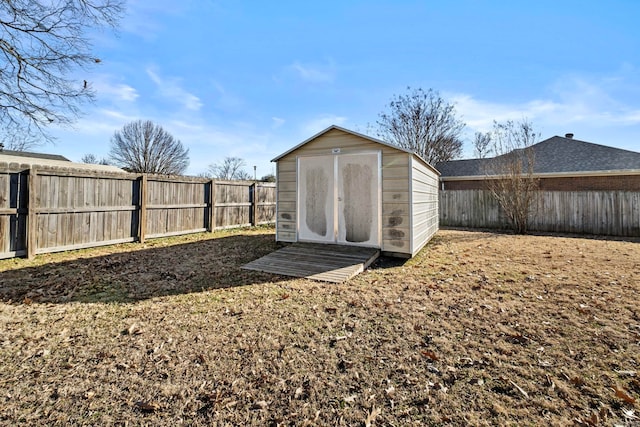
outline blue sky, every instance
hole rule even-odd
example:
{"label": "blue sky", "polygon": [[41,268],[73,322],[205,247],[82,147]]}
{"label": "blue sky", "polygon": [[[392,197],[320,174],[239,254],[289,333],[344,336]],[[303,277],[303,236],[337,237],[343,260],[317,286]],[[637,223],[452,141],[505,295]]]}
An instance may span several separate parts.
{"label": "blue sky", "polygon": [[298,1],[128,0],[127,13],[117,34],[104,30],[93,34],[94,50],[103,62],[78,77],[89,81],[97,92],[97,100],[72,129],[53,129],[58,142],[38,150],[62,154],[77,162],[86,152],[106,157],[113,132],[132,120],[149,119],[163,126],[191,150],[188,174],[195,175],[228,156],[245,158],[249,174],[256,164],[258,177],[275,171],[271,159],[333,123],[365,133],[394,94],[406,94],[406,87],[434,89],[455,106],[459,116],[467,123],[465,157],[472,157],[471,139],[475,131],[488,131],[494,121],[529,119],[544,138],[571,132],[579,139],[640,152],[640,3],[634,0],[588,1],[494,1],[484,0],[420,1]]}

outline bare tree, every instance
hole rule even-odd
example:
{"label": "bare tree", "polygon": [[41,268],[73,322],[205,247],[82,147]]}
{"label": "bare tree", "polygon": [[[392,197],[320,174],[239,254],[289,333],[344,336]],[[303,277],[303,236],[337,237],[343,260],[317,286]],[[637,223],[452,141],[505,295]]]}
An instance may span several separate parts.
{"label": "bare tree", "polygon": [[488,168],[486,172],[488,189],[498,202],[503,211],[508,218],[514,231],[519,234],[527,233],[531,217],[535,215],[535,198],[539,185],[539,181],[534,174],[534,167],[535,159],[532,145],[539,141],[540,135],[534,131],[532,124],[526,120],[519,122],[508,121],[502,124],[495,122],[492,137],[494,153],[499,154],[487,162]]}
{"label": "bare tree", "polygon": [[260,181],[263,182],[269,182],[271,183],[276,182],[276,177],[274,174],[270,173],[261,177]]}
{"label": "bare tree", "polygon": [[188,149],[184,147],[182,143],[158,125],[148,120],[144,121],[138,120],[127,124],[120,130],[115,132],[111,140],[110,159],[113,163],[131,172],[176,175],[183,174],[189,163]]}
{"label": "bare tree", "polygon": [[251,176],[243,169],[247,163],[244,160],[238,157],[226,157],[221,163],[211,164],[208,168],[207,175],[213,178],[224,180],[250,180]]}
{"label": "bare tree", "polygon": [[390,111],[379,114],[377,136],[384,140],[416,153],[431,164],[454,159],[461,155],[463,143],[461,137],[465,124],[456,117],[455,108],[441,97],[437,91],[407,88],[409,94],[394,96],[388,106]]}
{"label": "bare tree", "polygon": [[107,158],[98,158],[95,154],[91,153],[87,154],[83,155],[80,161],[83,163],[87,164],[108,165],[110,164]]}
{"label": "bare tree", "polygon": [[491,144],[492,137],[490,132],[483,133],[479,132],[476,132],[474,138],[473,144],[474,148],[474,156],[477,158],[483,159],[487,157],[492,151]]}
{"label": "bare tree", "polygon": [[[26,151],[35,146],[40,142],[41,138],[36,135],[32,135],[27,132],[26,134],[21,127],[13,123],[8,123],[4,124],[2,118],[0,118],[0,124],[5,125],[4,128],[0,128],[0,143],[2,143],[6,149],[17,151]],[[0,110],[0,116],[2,116],[2,112]],[[2,109],[1,105],[0,109]]]}
{"label": "bare tree", "polygon": [[76,70],[86,69],[101,61],[92,52],[92,47],[87,33],[97,28],[116,26],[124,10],[124,0],[1,0],[0,5],[0,128],[0,139],[7,147],[25,149],[44,139],[52,139],[45,128],[53,123],[67,125],[73,122],[81,113],[83,104],[94,99],[95,94],[87,80],[76,77]]}

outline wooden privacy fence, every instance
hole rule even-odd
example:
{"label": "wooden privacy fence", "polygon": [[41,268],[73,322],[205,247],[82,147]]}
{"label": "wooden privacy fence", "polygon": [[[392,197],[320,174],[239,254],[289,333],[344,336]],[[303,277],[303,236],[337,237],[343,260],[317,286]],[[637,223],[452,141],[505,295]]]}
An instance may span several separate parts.
{"label": "wooden privacy fence", "polygon": [[[640,192],[621,191],[539,191],[532,210],[529,229],[533,231],[541,231],[634,237],[640,236]],[[508,220],[489,191],[483,190],[449,190],[440,192],[440,225],[447,226],[478,228],[509,228]]]}
{"label": "wooden privacy fence", "polygon": [[97,172],[56,168],[21,168],[16,165],[6,165],[0,169],[0,258],[38,254],[135,241],[143,242],[147,239],[227,228],[271,223],[275,220],[275,184],[243,181],[215,181],[202,178],[170,177],[140,174]]}

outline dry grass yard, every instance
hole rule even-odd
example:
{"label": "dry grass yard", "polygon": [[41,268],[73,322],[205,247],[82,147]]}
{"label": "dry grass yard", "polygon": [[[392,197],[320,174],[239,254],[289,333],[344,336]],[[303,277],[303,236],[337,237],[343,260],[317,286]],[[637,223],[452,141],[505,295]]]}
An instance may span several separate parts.
{"label": "dry grass yard", "polygon": [[0,424],[49,425],[368,425],[393,426],[428,425],[640,425],[640,242],[570,237],[524,236],[443,229],[419,256],[405,263],[385,258],[356,278],[339,286],[242,270],[238,267],[277,248],[271,228],[194,235],[38,257],[32,261],[22,259],[0,260]]}

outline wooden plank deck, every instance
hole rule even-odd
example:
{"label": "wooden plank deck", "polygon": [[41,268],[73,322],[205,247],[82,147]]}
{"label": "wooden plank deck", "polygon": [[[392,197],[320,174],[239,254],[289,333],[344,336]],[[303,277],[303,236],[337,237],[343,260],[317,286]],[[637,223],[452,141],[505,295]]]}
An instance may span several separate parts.
{"label": "wooden plank deck", "polygon": [[294,243],[242,266],[243,269],[259,271],[288,276],[307,278],[315,280],[337,283],[341,283],[355,276],[366,269],[380,254],[380,249],[326,244]]}

